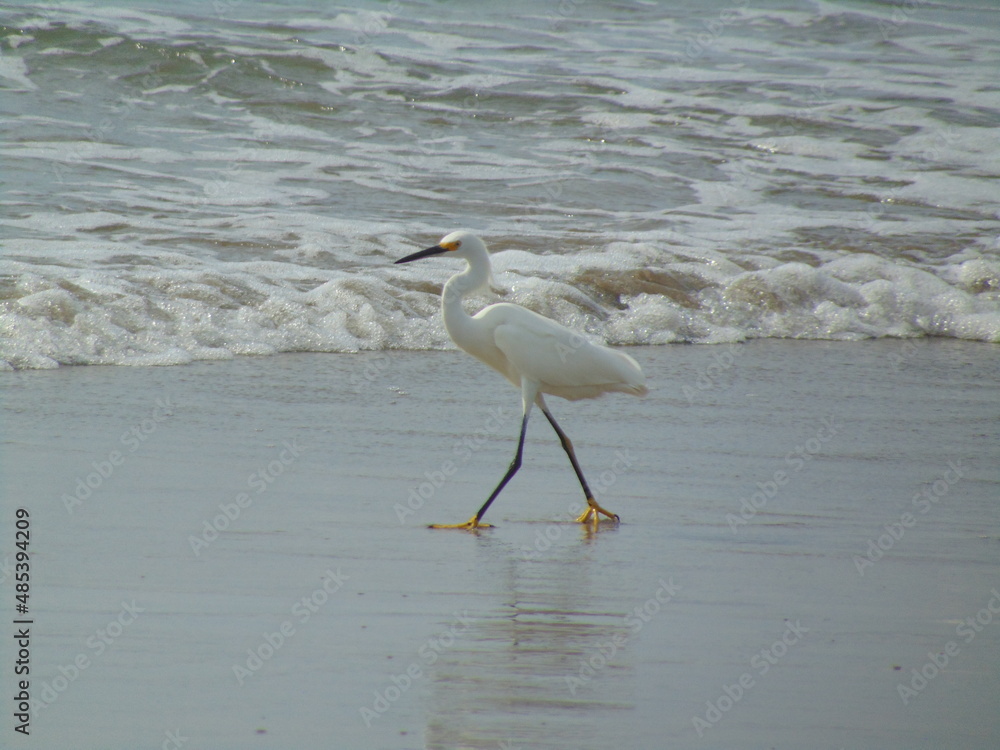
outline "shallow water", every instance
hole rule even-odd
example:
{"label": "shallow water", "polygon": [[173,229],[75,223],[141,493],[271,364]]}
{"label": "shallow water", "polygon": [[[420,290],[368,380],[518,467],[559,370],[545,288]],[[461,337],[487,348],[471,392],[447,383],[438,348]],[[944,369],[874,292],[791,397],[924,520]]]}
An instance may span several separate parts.
{"label": "shallow water", "polygon": [[462,226],[480,231],[495,252],[496,297],[517,301],[611,343],[727,342],[759,337],[846,339],[931,335],[1000,342],[1000,249],[997,238],[1000,10],[925,3],[596,3],[356,3],[347,8],[219,1],[89,6],[8,4],[0,12],[5,234],[0,280],[0,367],[44,368],[67,364],[173,364],[245,354],[450,347],[436,314],[438,285],[456,268],[444,261],[396,270],[389,262]]}
{"label": "shallow water", "polygon": [[[623,396],[553,406],[599,499],[623,520],[592,531],[571,522],[581,490],[551,428],[536,414],[529,426],[523,466],[486,516],[496,527],[476,534],[428,530],[426,523],[462,521],[475,511],[509,462],[518,428],[518,393],[461,352],[371,352],[344,356],[292,355],[156,368],[95,367],[10,373],[0,380],[0,496],[30,510],[32,522],[32,739],[38,747],[160,747],[175,730],[190,748],[377,748],[605,750],[610,747],[994,749],[999,731],[1000,600],[994,599],[1000,555],[998,391],[992,347],[956,340],[846,342],[753,341],[737,347],[659,346],[632,350],[656,386],[644,401]],[[898,689],[954,642],[959,651],[905,704]],[[114,627],[124,602],[143,610],[124,629]],[[351,384],[359,362],[380,364],[373,378]],[[987,609],[971,641],[962,622]],[[0,657],[13,661],[13,639],[6,637]],[[89,666],[72,673],[80,654]]]}

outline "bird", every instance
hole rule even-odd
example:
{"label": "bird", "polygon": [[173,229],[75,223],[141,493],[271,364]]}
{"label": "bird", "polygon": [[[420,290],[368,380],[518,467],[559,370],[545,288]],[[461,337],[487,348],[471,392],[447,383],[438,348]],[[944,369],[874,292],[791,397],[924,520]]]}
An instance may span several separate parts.
{"label": "bird", "polygon": [[435,256],[463,259],[468,266],[445,282],[441,299],[442,316],[447,333],[458,347],[498,372],[521,392],[522,418],[516,452],[504,476],[477,513],[462,524],[432,524],[431,528],[477,529],[490,527],[481,520],[493,502],[521,466],[527,425],[533,406],[538,406],[556,433],[585,494],[587,509],[575,521],[597,523],[603,516],[618,523],[620,518],[599,505],[586,481],[569,438],[554,418],[544,399],[546,394],[572,401],[595,398],[614,391],[642,397],[648,392],[640,365],[631,356],[591,342],[579,333],[537,313],[515,304],[502,302],[490,305],[470,316],[463,307],[464,298],[486,287],[492,279],[492,268],[486,244],[477,236],[465,229],[447,234],[435,245],[400,258],[394,264],[401,264]]}

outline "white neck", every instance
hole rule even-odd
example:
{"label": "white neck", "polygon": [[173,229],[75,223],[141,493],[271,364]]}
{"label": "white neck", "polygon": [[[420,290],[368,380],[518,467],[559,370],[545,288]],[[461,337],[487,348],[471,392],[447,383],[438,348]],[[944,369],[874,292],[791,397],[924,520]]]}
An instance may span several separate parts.
{"label": "white neck", "polygon": [[442,295],[442,315],[449,334],[460,347],[467,350],[467,343],[472,333],[466,325],[472,321],[462,304],[462,299],[488,284],[490,277],[490,266],[488,256],[471,259],[467,268],[454,276],[445,284]]}

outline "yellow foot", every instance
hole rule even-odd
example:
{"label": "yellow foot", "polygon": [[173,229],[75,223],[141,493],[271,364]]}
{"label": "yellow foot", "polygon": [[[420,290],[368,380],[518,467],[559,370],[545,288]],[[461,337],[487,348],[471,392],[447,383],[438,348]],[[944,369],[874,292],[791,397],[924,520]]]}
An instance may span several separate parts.
{"label": "yellow foot", "polygon": [[596,523],[599,521],[602,514],[608,518],[616,522],[620,522],[620,517],[616,514],[611,513],[602,507],[592,498],[588,498],[589,508],[575,520],[578,522],[583,523],[591,522]]}
{"label": "yellow foot", "polygon": [[454,529],[477,530],[483,528],[491,528],[491,524],[479,522],[475,516],[474,516],[467,521],[467,522],[459,524],[453,524],[449,525],[445,524],[432,524],[427,528],[440,529]]}

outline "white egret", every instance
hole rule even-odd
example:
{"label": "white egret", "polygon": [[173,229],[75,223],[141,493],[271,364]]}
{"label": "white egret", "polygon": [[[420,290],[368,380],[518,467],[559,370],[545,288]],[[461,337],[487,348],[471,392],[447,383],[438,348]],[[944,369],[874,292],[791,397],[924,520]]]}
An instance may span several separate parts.
{"label": "white egret", "polygon": [[598,521],[601,514],[618,522],[619,517],[601,507],[595,499],[583,475],[570,440],[557,423],[543,399],[545,393],[571,400],[593,398],[615,391],[640,396],[647,394],[644,376],[637,362],[630,356],[590,342],[579,334],[551,320],[517,305],[506,303],[492,304],[471,317],[463,308],[462,299],[487,285],[492,275],[488,251],[482,240],[468,231],[458,231],[447,235],[436,245],[400,259],[397,264],[437,255],[464,259],[469,266],[446,282],[442,295],[442,313],[445,326],[453,341],[463,350],[499,372],[521,391],[523,412],[519,439],[515,455],[505,475],[476,514],[464,524],[431,526],[435,528],[456,528],[475,529],[490,525],[480,522],[488,508],[520,467],[529,415],[533,405],[537,405],[555,430],[585,493],[588,508],[576,521]]}

